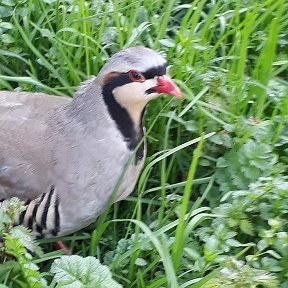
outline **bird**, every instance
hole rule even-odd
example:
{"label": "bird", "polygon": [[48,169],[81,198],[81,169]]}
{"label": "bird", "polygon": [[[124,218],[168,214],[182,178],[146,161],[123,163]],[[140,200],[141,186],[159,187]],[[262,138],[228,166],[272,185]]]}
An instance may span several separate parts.
{"label": "bird", "polygon": [[[127,167],[113,202],[122,200],[133,191],[144,163],[146,152],[146,142],[142,140],[144,135],[143,120],[147,103],[161,94],[166,93],[181,99],[182,95],[180,89],[167,74],[167,61],[158,52],[143,46],[136,46],[120,50],[109,59],[97,75],[82,83],[73,97],[55,96],[42,93],[0,91],[0,199],[5,200],[16,196],[24,202],[25,209],[19,213],[17,223],[28,227],[37,238],[49,238],[68,235],[77,231],[92,223],[100,215],[111,196],[124,167]],[[133,154],[135,158],[125,166]]]}

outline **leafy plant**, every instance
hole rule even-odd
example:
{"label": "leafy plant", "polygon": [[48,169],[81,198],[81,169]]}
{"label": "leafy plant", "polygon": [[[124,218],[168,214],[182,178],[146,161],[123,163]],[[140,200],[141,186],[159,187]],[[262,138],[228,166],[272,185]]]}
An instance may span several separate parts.
{"label": "leafy plant", "polygon": [[[5,201],[0,204],[0,226],[1,228],[0,235],[3,235],[3,245],[1,251],[4,262],[2,266],[3,271],[7,266],[7,271],[16,270],[22,275],[14,280],[20,287],[47,287],[47,282],[41,275],[38,270],[39,268],[32,260],[31,252],[41,255],[41,250],[34,240],[28,229],[22,226],[17,226],[13,227],[13,225],[19,212],[24,208],[22,203],[18,198],[13,198],[9,201]],[[15,258],[16,262],[12,262],[13,264],[12,269],[10,268],[11,260],[6,263],[6,259],[10,259],[11,257]]]}
{"label": "leafy plant", "polygon": [[287,177],[281,177],[277,178],[269,177],[267,178],[259,178],[259,180],[249,185],[249,189],[245,190],[240,190],[227,193],[222,197],[220,205],[213,209],[213,213],[218,216],[210,224],[198,229],[196,233],[200,240],[204,242],[204,256],[201,262],[208,263],[220,263],[225,259],[229,259],[229,254],[235,255],[237,254],[242,255],[241,248],[247,247],[243,249],[251,252],[245,255],[249,265],[258,269],[262,269],[271,272],[278,272],[282,283],[288,283],[287,274],[288,270],[285,260],[288,256],[287,252],[288,244],[288,225],[286,220],[286,216],[288,211],[288,197],[287,199],[288,184]]}
{"label": "leafy plant", "polygon": [[54,281],[58,283],[58,287],[69,288],[67,287],[92,288],[118,288],[123,287],[112,279],[111,273],[107,267],[100,264],[99,260],[93,257],[88,257],[84,258],[80,256],[76,255],[71,256],[63,256],[59,259],[56,259],[53,263],[51,267],[51,272],[55,274]]}
{"label": "leafy plant", "polygon": [[[41,257],[43,253],[28,229],[22,226],[15,226],[13,225],[19,212],[25,208],[22,203],[18,198],[13,198],[9,201],[5,200],[0,205],[0,219],[1,235],[3,235],[3,244],[0,253],[3,262],[0,269],[3,273],[0,277],[0,281],[6,282],[7,278],[6,275],[15,275],[12,278],[13,287],[20,287],[37,288],[54,287],[53,283],[49,286],[47,281],[39,271],[39,266],[35,263],[31,253]],[[109,269],[105,266],[100,264],[99,260],[94,257],[88,257],[84,258],[76,255],[71,256],[63,256],[52,263],[51,269],[51,273],[55,274],[53,282],[58,283],[57,287],[73,287],[114,288],[122,286],[112,279]]]}
{"label": "leafy plant", "polygon": [[279,161],[277,152],[273,144],[273,135],[274,128],[272,124],[269,120],[262,122],[253,122],[253,120],[246,123],[243,121],[239,121],[239,124],[234,126],[235,131],[238,135],[233,139],[231,139],[235,144],[220,157],[217,160],[217,169],[215,175],[216,180],[219,185],[220,190],[225,193],[237,189],[247,189],[250,183],[256,181],[260,176],[263,177],[277,175],[285,170],[284,166]]}
{"label": "leafy plant", "polygon": [[238,261],[231,259],[227,264],[226,262],[226,267],[221,269],[218,277],[215,277],[213,280],[209,280],[206,284],[201,287],[206,288],[242,288],[246,287],[253,288],[261,287],[266,288],[277,288],[279,283],[278,282],[273,275],[270,274],[265,271],[261,270],[254,269],[240,261]]}

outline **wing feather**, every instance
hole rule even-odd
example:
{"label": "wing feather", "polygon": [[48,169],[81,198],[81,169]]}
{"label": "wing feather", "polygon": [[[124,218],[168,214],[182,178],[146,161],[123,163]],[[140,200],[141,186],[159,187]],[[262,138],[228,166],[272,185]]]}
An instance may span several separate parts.
{"label": "wing feather", "polygon": [[51,154],[49,128],[49,123],[56,109],[63,109],[72,99],[67,97],[51,96],[42,93],[8,92],[3,90],[0,94],[0,193],[0,199],[5,199],[17,196],[24,200],[37,198],[43,193],[48,192],[51,185],[50,180],[49,170],[51,163]]}

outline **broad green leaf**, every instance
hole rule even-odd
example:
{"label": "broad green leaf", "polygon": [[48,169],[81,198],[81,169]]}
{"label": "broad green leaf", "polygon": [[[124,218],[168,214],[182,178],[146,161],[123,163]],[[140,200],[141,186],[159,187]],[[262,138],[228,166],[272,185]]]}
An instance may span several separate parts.
{"label": "broad green leaf", "polygon": [[53,263],[51,267],[51,272],[55,274],[54,279],[61,287],[66,288],[118,288],[123,287],[118,283],[112,279],[112,275],[107,266],[102,265],[96,257],[89,256],[85,258],[75,255],[71,256],[63,256],[59,259],[56,259]]}

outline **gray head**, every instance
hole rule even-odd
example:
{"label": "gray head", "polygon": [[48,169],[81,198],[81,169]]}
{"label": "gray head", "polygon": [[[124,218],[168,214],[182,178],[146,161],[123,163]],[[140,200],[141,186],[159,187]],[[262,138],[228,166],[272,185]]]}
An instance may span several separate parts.
{"label": "gray head", "polygon": [[135,47],[131,47],[120,51],[112,56],[107,63],[103,67],[98,75],[98,77],[106,74],[110,72],[118,72],[123,73],[127,72],[131,70],[137,70],[143,73],[144,72],[154,67],[162,67],[166,71],[167,62],[161,55],[154,51],[148,48],[141,46],[137,46]]}
{"label": "gray head", "polygon": [[180,99],[181,95],[180,90],[176,85],[166,74],[167,66],[166,60],[158,53],[150,49],[140,46],[125,49],[113,55],[100,71],[97,77],[97,81],[102,85],[104,95],[112,94],[116,101],[124,108],[126,108],[130,111],[137,109],[142,110],[148,101],[158,96],[162,93],[173,95]]}
{"label": "gray head", "polygon": [[[167,66],[166,60],[158,53],[150,49],[140,46],[125,49],[113,55],[107,62],[96,77],[81,86],[74,100],[73,109],[78,111],[83,110],[81,117],[86,119],[86,122],[91,121],[102,112],[109,113],[110,117],[115,121],[118,128],[123,135],[124,139],[129,139],[132,148],[136,141],[141,136],[143,111],[148,101],[158,96],[162,93],[169,94],[181,99],[181,94],[180,90],[167,74],[166,70]],[[103,106],[98,104],[104,99]],[[85,110],[80,108],[85,106]]]}

